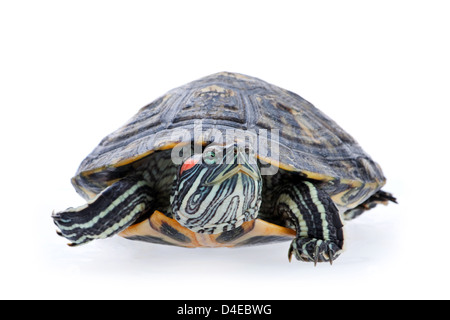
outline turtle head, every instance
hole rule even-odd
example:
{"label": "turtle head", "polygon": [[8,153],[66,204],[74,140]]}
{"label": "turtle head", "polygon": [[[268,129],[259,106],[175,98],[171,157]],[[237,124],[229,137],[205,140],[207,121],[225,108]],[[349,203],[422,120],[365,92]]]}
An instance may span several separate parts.
{"label": "turtle head", "polygon": [[174,216],[179,223],[195,232],[213,234],[219,233],[236,228],[246,221],[256,219],[261,201],[262,180],[255,153],[249,148],[233,144],[224,146],[216,145],[206,147],[202,154],[195,154],[181,163],[174,184],[171,200]]}

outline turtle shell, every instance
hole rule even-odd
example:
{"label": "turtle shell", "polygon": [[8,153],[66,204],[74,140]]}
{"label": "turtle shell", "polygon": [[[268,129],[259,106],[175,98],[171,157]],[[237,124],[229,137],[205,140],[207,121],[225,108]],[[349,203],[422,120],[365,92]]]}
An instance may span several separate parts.
{"label": "turtle shell", "polygon": [[267,143],[273,146],[269,154],[258,153],[259,159],[276,166],[287,172],[296,172],[305,178],[323,181],[337,204],[348,208],[356,206],[378,190],[384,185],[385,179],[379,166],[365,153],[354,139],[332,120],[299,95],[256,78],[236,73],[222,72],[205,77],[174,89],[140,109],[138,113],[120,128],[107,136],[99,144],[82,162],[72,182],[79,193],[86,198],[90,198],[134,169],[141,160],[152,155],[157,151],[171,149],[186,138],[186,132],[190,140],[203,144],[213,141],[218,132],[224,133],[228,130],[234,130],[236,136],[246,136],[250,139],[261,137],[263,132]]}

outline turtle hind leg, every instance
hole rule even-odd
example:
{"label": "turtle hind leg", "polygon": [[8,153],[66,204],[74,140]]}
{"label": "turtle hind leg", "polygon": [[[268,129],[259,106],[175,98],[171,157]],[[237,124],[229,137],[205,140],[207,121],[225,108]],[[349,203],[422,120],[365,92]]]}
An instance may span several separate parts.
{"label": "turtle hind leg", "polygon": [[101,239],[109,237],[120,232],[130,226],[141,216],[151,208],[153,201],[153,193],[146,180],[142,178],[132,177],[127,177],[111,185],[86,204],[77,208],[70,208],[64,211],[52,214],[52,218],[59,229],[58,234],[71,241],[70,246],[74,246],[86,243],[96,239]]}
{"label": "turtle hind leg", "polygon": [[387,205],[390,201],[391,202],[397,203],[397,199],[391,194],[384,191],[380,190],[374,194],[365,201],[356,207],[347,211],[343,213],[343,218],[346,220],[351,220],[356,218],[365,212],[375,207],[379,204]]}

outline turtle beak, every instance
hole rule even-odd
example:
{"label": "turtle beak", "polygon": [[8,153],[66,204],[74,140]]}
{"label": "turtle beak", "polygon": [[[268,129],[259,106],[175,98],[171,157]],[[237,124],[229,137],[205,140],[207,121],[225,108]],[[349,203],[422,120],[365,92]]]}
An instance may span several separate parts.
{"label": "turtle beak", "polygon": [[259,180],[260,179],[259,175],[252,170],[244,166],[245,165],[238,164],[236,167],[223,174],[221,174],[218,176],[213,180],[204,184],[204,186],[211,186],[217,184],[219,184],[223,182],[237,174],[241,173],[246,175],[255,180]]}
{"label": "turtle beak", "polygon": [[[245,153],[245,151],[238,148],[235,158],[235,163],[231,164],[223,164],[223,173],[220,174],[211,181],[204,184],[206,186],[210,186],[221,183],[237,174],[244,174],[254,180],[258,180],[261,179],[258,166],[255,164],[253,165],[249,163],[248,157]],[[234,167],[230,170],[227,170],[231,167]]]}
{"label": "turtle beak", "polygon": [[259,176],[255,173],[253,169],[251,169],[248,167],[244,165],[240,164],[238,164],[237,169],[238,169],[237,173],[241,173],[246,175],[253,179],[258,180],[259,178]]}

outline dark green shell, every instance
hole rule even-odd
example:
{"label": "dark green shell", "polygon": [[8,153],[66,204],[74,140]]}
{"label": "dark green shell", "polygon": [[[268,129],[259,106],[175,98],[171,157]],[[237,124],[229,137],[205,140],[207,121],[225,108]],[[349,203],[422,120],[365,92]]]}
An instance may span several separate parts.
{"label": "dark green shell", "polygon": [[[222,72],[208,76],[172,90],[143,108],[122,127],[105,137],[95,149],[82,162],[73,180],[76,189],[87,198],[92,196],[107,185],[125,175],[142,159],[152,156],[155,151],[170,149],[181,140],[179,130],[184,128],[194,136],[195,120],[201,120],[203,135],[200,142],[207,143],[212,137],[208,134],[212,129],[224,132],[228,129],[251,130],[257,135],[260,129],[268,130],[270,141],[270,130],[279,129],[279,162],[272,162],[287,172],[297,172],[307,178],[326,182],[326,187],[334,197],[335,202],[346,207],[353,207],[380,189],[386,183],[381,169],[361,148],[355,140],[332,120],[299,95],[270,84],[259,79],[235,73]],[[260,159],[270,162],[274,157],[261,155]],[[348,190],[351,190],[352,202],[342,197],[350,197]]]}

